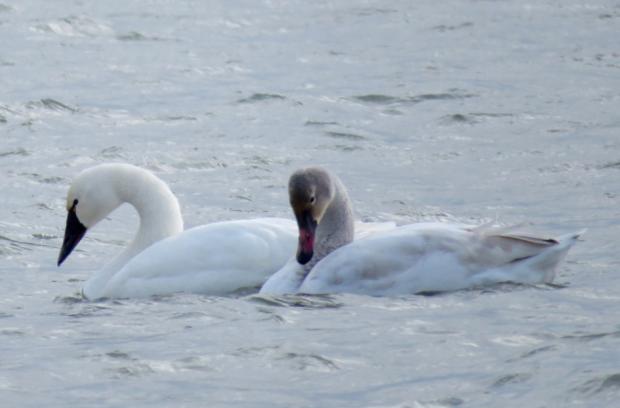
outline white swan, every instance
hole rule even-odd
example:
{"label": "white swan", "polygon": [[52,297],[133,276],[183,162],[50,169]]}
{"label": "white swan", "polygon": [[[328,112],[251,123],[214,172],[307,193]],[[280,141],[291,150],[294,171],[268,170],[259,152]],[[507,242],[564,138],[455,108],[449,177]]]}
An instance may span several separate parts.
{"label": "white swan", "polygon": [[511,233],[511,229],[486,226],[473,226],[438,223],[422,223],[403,226],[353,241],[352,211],[346,191],[339,179],[321,168],[313,167],[297,171],[290,177],[289,188],[290,201],[299,225],[299,241],[296,259],[290,261],[263,285],[260,293],[271,294],[298,293],[352,293],[378,295],[410,294],[431,291],[447,291],[500,282],[533,283],[551,282],[555,274],[555,268],[581,233],[571,234],[554,239],[547,239]]}
{"label": "white swan", "polygon": [[87,231],[123,203],[129,203],[137,210],[141,223],[133,241],[114,259],[85,283],[82,292],[87,299],[144,297],[181,292],[212,294],[227,294],[241,289],[260,286],[270,275],[284,265],[295,247],[296,227],[294,222],[286,219],[268,218],[213,223],[183,231],[183,221],[177,199],[164,182],[148,171],[129,164],[103,164],[87,169],[79,174],[70,187],[67,198],[67,220],[64,239],[58,260],[59,266],[69,255]]}

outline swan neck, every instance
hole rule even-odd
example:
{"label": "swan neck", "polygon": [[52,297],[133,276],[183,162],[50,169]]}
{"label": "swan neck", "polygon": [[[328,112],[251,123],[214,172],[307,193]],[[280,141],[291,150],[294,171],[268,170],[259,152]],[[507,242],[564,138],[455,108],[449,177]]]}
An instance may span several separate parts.
{"label": "swan neck", "polygon": [[175,235],[183,231],[183,221],[178,201],[165,182],[146,170],[130,165],[111,165],[106,168],[106,179],[101,181],[115,198],[118,204],[128,203],[135,208],[139,216],[139,225],[138,230],[131,243],[118,255],[107,264],[84,284],[83,293],[88,299],[104,298],[106,286],[110,279],[119,271],[135,256],[154,243],[165,238]]}
{"label": "swan neck", "polygon": [[354,219],[352,206],[346,190],[341,181],[333,176],[334,188],[335,193],[332,200],[326,210],[316,230],[314,255],[310,261],[304,265],[304,271],[309,272],[315,264],[334,250],[353,241],[354,237]]}
{"label": "swan neck", "polygon": [[183,220],[177,199],[164,182],[149,174],[127,185],[121,193],[122,200],[134,206],[139,216],[139,228],[133,241],[127,249],[139,252],[155,242],[181,232],[183,228]]}

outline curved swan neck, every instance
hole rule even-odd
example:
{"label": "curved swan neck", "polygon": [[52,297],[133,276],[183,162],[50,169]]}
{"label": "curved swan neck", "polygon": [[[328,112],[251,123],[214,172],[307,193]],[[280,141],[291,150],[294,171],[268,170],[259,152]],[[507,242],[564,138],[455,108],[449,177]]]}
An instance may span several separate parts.
{"label": "curved swan neck", "polygon": [[340,180],[336,177],[331,175],[334,189],[334,195],[321,220],[316,229],[314,254],[312,258],[308,263],[304,265],[304,271],[309,272],[316,263],[336,249],[353,241],[354,237],[354,223],[353,210],[346,189]]}
{"label": "curved swan neck", "polygon": [[132,243],[128,248],[136,251],[140,251],[155,242],[183,231],[183,222],[179,204],[175,196],[164,182],[149,172],[133,166],[122,173],[117,179],[116,186],[117,192],[121,201],[131,204],[139,214],[139,228]]}
{"label": "curved swan neck", "polygon": [[95,212],[84,210],[84,214],[91,219],[90,225],[95,225],[101,219],[124,203],[129,203],[135,208],[139,216],[139,228],[132,242],[117,256],[108,263],[84,284],[83,293],[89,300],[105,296],[105,288],[108,281],[133,257],[154,243],[183,231],[183,221],[179,205],[175,196],[164,182],[148,171],[132,165],[114,163],[100,165],[85,171],[79,179],[75,188],[81,204],[95,202],[100,205],[91,204],[91,208],[95,208]]}

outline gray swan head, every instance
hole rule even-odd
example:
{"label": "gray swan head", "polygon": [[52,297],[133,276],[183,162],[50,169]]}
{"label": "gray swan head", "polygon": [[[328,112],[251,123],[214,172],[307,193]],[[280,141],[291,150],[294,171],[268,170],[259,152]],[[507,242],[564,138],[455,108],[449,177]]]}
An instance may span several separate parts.
{"label": "gray swan head", "polygon": [[320,167],[309,167],[296,170],[289,179],[289,198],[299,229],[299,243],[296,256],[297,261],[301,264],[311,266],[334,249],[352,241],[353,237],[353,222],[352,211],[347,193],[340,180],[325,169]]}

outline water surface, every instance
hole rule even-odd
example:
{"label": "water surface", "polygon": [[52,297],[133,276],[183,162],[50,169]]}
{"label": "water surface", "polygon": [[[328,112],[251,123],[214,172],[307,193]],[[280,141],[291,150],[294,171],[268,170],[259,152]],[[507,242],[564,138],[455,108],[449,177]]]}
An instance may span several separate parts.
{"label": "water surface", "polygon": [[[381,407],[613,406],[620,393],[620,283],[618,245],[620,230],[620,7],[619,1],[362,1],[109,1],[105,2],[0,0],[0,175],[3,201],[0,210],[0,393],[5,406],[35,407],[100,406]],[[340,175],[349,190],[360,220],[532,223],[532,229],[557,235],[587,227],[588,232],[559,269],[555,286],[502,286],[440,295],[381,298],[343,295],[270,299],[254,296],[212,297],[183,294],[155,299],[84,302],[75,295],[85,280],[129,241],[138,222],[131,208],[123,208],[94,229],[60,270],[55,265],[64,227],[66,190],[73,177],[83,168],[109,160],[146,166],[169,183],[181,201],[187,227],[219,220],[263,216],[290,216],[285,187],[289,172],[306,164],[322,164]]]}

